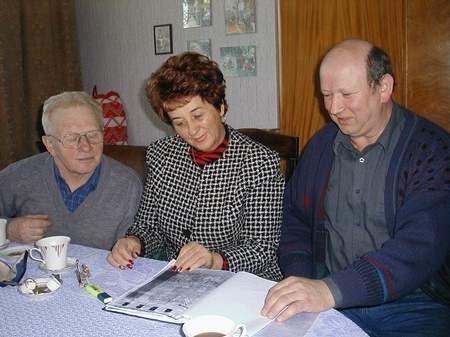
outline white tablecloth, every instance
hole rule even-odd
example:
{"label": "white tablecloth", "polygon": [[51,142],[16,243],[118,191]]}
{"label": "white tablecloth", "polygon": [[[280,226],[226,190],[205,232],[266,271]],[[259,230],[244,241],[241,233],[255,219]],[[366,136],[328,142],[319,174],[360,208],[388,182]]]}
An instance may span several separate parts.
{"label": "white tablecloth", "polygon": [[[23,295],[18,292],[16,287],[10,287],[0,288],[0,336],[32,336],[36,337],[77,336],[120,337],[124,336],[145,337],[178,337],[183,336],[179,325],[171,324],[109,312],[102,310],[103,303],[87,294],[84,289],[79,287],[74,271],[71,270],[61,274],[63,281],[63,286],[52,294],[36,298]],[[78,258],[80,262],[88,265],[92,273],[91,281],[103,288],[113,297],[144,281],[163,267],[165,262],[142,258],[138,258],[133,269],[118,270],[109,265],[106,261],[107,251],[72,244],[69,248],[69,256]],[[312,337],[316,336],[351,337],[367,336],[359,327],[335,310],[331,310],[318,314],[299,314],[284,323],[272,323],[255,336],[262,337],[297,337],[301,336]],[[24,279],[28,277],[36,278],[49,275],[38,267],[38,262],[29,259]]]}

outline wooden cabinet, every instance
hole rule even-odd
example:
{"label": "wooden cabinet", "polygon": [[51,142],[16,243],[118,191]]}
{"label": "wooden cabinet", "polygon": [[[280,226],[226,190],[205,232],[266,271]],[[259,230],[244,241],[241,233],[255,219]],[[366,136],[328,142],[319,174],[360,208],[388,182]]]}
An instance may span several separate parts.
{"label": "wooden cabinet", "polygon": [[407,22],[406,48],[405,54],[406,60],[406,106],[412,110],[432,120],[450,132],[450,0],[407,0]]}

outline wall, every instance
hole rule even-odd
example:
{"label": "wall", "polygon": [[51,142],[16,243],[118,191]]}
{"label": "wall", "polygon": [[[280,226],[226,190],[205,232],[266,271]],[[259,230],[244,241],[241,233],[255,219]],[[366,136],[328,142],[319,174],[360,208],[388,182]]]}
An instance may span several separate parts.
{"label": "wall", "polygon": [[93,85],[97,85],[99,92],[115,89],[119,92],[124,102],[128,116],[129,144],[145,145],[172,131],[157,119],[145,99],[143,91],[145,81],[170,55],[154,55],[153,25],[172,23],[174,54],[186,51],[187,40],[211,38],[213,60],[219,61],[219,47],[245,45],[257,45],[257,77],[227,77],[228,123],[234,127],[278,128],[278,113],[276,39],[276,0],[256,0],[257,16],[256,33],[225,36],[224,13],[224,4],[222,0],[212,0],[212,26],[207,27],[183,29],[181,0],[75,0],[77,15],[77,29],[84,91],[91,92]]}

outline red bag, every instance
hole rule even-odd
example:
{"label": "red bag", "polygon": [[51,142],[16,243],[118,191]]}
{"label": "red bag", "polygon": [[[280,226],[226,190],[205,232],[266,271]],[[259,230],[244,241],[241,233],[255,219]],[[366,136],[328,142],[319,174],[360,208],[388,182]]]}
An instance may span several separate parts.
{"label": "red bag", "polygon": [[128,140],[127,133],[127,129],[126,114],[119,94],[114,91],[110,91],[105,94],[99,94],[95,85],[91,96],[102,106],[104,119],[104,144],[126,145]]}

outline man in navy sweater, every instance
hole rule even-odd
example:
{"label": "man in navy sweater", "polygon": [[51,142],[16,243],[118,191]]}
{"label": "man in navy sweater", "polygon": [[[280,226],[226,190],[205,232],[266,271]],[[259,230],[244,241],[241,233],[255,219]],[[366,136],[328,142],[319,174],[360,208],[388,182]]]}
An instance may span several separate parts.
{"label": "man in navy sweater", "polygon": [[450,336],[449,244],[450,226],[450,138],[448,133],[431,122],[396,104],[391,98],[394,82],[389,56],[381,49],[361,40],[346,40],[333,47],[323,59],[320,68],[320,85],[325,107],[333,122],[323,128],[311,141],[285,190],[282,232],[279,252],[280,266],[286,278],[271,289],[261,314],[282,321],[299,312],[317,312],[336,307],[372,336]]}

